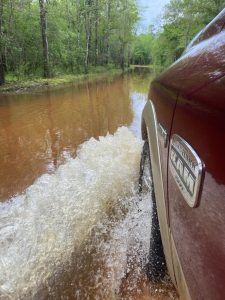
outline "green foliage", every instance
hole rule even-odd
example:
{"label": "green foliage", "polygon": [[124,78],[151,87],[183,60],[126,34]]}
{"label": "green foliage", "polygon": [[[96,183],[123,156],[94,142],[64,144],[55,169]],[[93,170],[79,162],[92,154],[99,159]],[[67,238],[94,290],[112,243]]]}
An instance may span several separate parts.
{"label": "green foliage", "polygon": [[153,44],[154,40],[152,35],[147,33],[148,34],[142,34],[138,36],[137,37],[135,41],[133,46],[132,57],[132,63],[135,64],[145,65],[152,64],[153,62],[152,52],[153,48]]}
{"label": "green foliage", "polygon": [[144,64],[148,61],[153,64],[155,69],[160,70],[164,69],[167,67],[180,57],[183,52],[194,36],[212,20],[225,6],[225,0],[170,0],[170,1],[166,8],[163,20],[163,27],[156,33],[150,32],[150,33],[137,36],[132,55],[133,62],[137,63]]}
{"label": "green foliage", "polygon": [[[129,65],[129,56],[133,35],[134,28],[138,18],[138,14],[135,0],[49,0],[44,2],[46,12],[48,51],[50,74],[56,76],[63,74],[75,73],[76,74],[92,71],[94,66],[117,65]],[[0,44],[0,54],[4,55],[5,66],[4,66],[6,73],[19,79],[26,77],[29,78],[42,76],[44,63],[43,50],[40,22],[39,0],[1,0],[3,4],[3,25]]]}
{"label": "green foliage", "polygon": [[[46,13],[47,25],[48,65],[51,76],[59,76],[63,74],[77,74],[93,72],[102,72],[105,66],[110,69],[113,65],[125,69],[131,62],[135,64],[152,65],[156,71],[165,68],[178,59],[195,34],[201,30],[225,5],[225,0],[170,0],[165,11],[162,28],[157,32],[150,31],[135,36],[134,31],[138,18],[136,0],[42,0]],[[36,78],[43,76],[43,67],[46,60],[43,53],[43,41],[41,33],[39,0],[0,0],[0,80],[1,84],[4,71],[12,77],[20,80],[26,78]]]}
{"label": "green foliage", "polygon": [[[158,58],[161,54],[162,59],[156,60],[156,63],[166,67],[179,58],[187,46],[196,34],[210,22],[221,10],[225,4],[225,0],[171,0],[169,4],[167,5],[164,17],[164,24],[162,32],[158,33],[157,40],[161,45],[156,54]],[[165,54],[162,53],[163,49],[167,49]]]}

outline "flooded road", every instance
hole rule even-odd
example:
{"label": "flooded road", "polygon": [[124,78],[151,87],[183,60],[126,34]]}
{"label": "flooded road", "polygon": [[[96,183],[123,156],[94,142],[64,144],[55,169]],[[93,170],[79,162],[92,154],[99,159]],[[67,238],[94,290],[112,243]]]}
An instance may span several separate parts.
{"label": "flooded road", "polygon": [[139,106],[145,98],[150,80],[150,75],[122,76],[114,79],[104,80],[101,82],[71,87],[54,91],[32,94],[4,95],[0,95],[0,201],[3,201],[22,191],[34,182],[35,179],[47,172],[52,172],[69,156],[74,157],[78,146],[90,138],[105,135],[108,133],[114,133],[120,126],[132,124],[134,117],[134,113],[130,97],[132,98],[133,104]]}
{"label": "flooded road", "polygon": [[119,126],[130,124],[133,118],[132,108],[130,104],[129,93],[129,79],[126,77],[102,82],[67,88],[55,91],[45,92],[37,94],[17,95],[12,96],[10,95],[1,96],[0,107],[0,179],[1,185],[0,194],[3,201],[15,194],[22,191],[31,184],[43,173],[54,171],[64,160],[68,156],[75,156],[77,147],[85,141],[92,137],[96,137],[110,133],[114,133]]}
{"label": "flooded road", "polygon": [[110,299],[176,299],[176,295],[170,283],[158,286],[149,284],[143,272],[147,260],[149,243],[151,205],[149,193],[145,195],[143,201],[139,201],[137,190],[140,158],[142,146],[140,138],[140,114],[146,100],[146,95],[151,75],[137,75],[133,74],[92,84],[29,95],[1,96],[0,109],[0,193],[2,203],[0,209],[0,299]]}

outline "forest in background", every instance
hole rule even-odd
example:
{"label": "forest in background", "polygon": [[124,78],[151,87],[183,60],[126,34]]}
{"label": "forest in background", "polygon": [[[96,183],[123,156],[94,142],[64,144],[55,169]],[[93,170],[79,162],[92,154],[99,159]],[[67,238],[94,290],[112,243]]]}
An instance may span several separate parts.
{"label": "forest in background", "polygon": [[129,60],[134,28],[138,19],[138,12],[135,0],[0,0],[0,84],[5,81],[5,75],[18,80],[26,77],[31,78],[44,76],[43,77],[47,78],[62,74],[77,74],[88,73],[94,68],[105,66],[109,67],[118,66],[124,69]]}
{"label": "forest in background", "polygon": [[139,17],[136,0],[0,0],[0,85],[6,80],[17,80],[39,78],[48,78],[68,74],[82,74],[102,72],[106,69],[120,68],[123,70],[131,64],[151,65],[153,69],[157,72],[162,70],[178,59],[194,36],[198,32],[216,16],[225,7],[225,0],[171,0],[165,9],[161,27],[156,29],[152,27],[145,33],[137,34],[137,24]]}
{"label": "forest in background", "polygon": [[156,31],[153,27],[150,27],[148,32],[137,35],[133,45],[132,58],[132,64],[140,64],[151,65],[157,73],[158,72],[166,68],[181,56],[187,46],[196,34],[201,30],[225,7],[225,0],[171,0],[165,9],[162,22],[162,27]]}

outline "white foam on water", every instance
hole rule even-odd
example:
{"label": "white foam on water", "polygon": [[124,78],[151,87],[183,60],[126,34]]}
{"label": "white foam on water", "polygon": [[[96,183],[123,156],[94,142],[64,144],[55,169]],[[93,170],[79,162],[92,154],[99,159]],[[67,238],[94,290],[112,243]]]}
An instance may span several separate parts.
{"label": "white foam on water", "polygon": [[[137,190],[142,141],[134,136],[129,129],[122,127],[113,135],[108,135],[97,140],[92,138],[81,146],[75,159],[70,158],[52,174],[46,174],[42,176],[22,194],[5,203],[0,204],[0,299],[18,299],[31,298],[42,285],[49,281],[56,269],[62,270],[64,266],[68,265],[72,255],[76,249],[82,249],[87,243],[94,229],[102,235],[106,229],[103,222],[101,227],[101,220],[106,220],[108,215],[121,206],[125,206],[124,215],[111,232],[112,237],[107,242],[97,245],[105,257],[105,264],[109,267],[112,278],[105,279],[105,288],[112,291],[112,295],[119,287],[120,281],[129,267],[127,260],[129,249],[133,249],[132,253],[140,253],[141,259],[146,257],[149,239],[145,237],[149,232],[149,214],[149,202],[142,201],[138,205],[148,206],[148,210],[137,209]],[[79,294],[79,290],[73,292]]]}
{"label": "white foam on water", "polygon": [[150,199],[150,191],[142,196],[142,201],[138,198],[137,194],[130,198],[131,207],[122,221],[118,222],[111,232],[109,242],[104,244],[105,249],[101,251],[105,256],[106,266],[110,266],[108,277],[112,279],[105,283],[107,287],[103,290],[108,290],[112,289],[111,295],[116,295],[120,288],[122,279],[132,271],[132,282],[129,282],[129,290],[136,291],[139,279],[141,273],[143,276],[144,269],[148,260],[150,240],[151,218],[152,205]]}

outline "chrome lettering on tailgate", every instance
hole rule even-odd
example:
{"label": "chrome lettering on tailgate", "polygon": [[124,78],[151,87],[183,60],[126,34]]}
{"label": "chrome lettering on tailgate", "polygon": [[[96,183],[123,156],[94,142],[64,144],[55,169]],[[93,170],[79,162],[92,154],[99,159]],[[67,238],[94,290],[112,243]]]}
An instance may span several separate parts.
{"label": "chrome lettering on tailgate", "polygon": [[203,164],[198,156],[192,147],[183,139],[177,135],[173,135],[171,140],[170,147],[170,156],[169,163],[171,172],[174,178],[176,183],[184,198],[190,207],[196,207],[198,203],[200,189],[202,181],[203,176]]}

